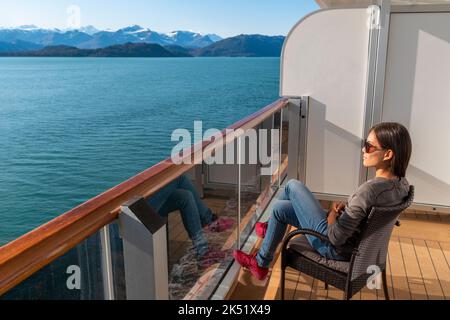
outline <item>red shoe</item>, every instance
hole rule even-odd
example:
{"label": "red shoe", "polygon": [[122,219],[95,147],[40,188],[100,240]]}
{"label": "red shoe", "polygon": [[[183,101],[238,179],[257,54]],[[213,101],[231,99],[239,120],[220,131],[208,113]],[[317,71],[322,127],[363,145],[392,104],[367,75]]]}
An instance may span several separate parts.
{"label": "red shoe", "polygon": [[249,255],[239,250],[234,250],[233,255],[236,261],[243,267],[247,269],[249,269],[253,276],[254,276],[259,280],[263,280],[267,277],[269,270],[268,268],[263,268],[258,266],[256,258],[256,254],[252,255]]}
{"label": "red shoe", "polygon": [[265,238],[268,226],[268,222],[262,223],[263,222],[259,222],[257,223],[256,224],[255,231],[258,237],[265,239],[263,238]]}
{"label": "red shoe", "polygon": [[226,259],[229,254],[228,252],[219,250],[219,249],[210,248],[206,253],[199,257],[198,262],[198,264],[199,268],[204,269],[208,268],[217,263],[221,263]]}
{"label": "red shoe", "polygon": [[210,224],[206,226],[206,230],[210,232],[216,232],[218,233],[223,232],[232,228],[233,228],[234,224],[234,219],[225,217],[221,217],[216,220],[210,223]]}

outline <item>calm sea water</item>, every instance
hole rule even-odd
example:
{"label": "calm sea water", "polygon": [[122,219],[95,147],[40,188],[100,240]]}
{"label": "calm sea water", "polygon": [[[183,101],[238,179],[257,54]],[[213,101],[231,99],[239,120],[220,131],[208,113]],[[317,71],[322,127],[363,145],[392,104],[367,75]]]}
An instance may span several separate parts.
{"label": "calm sea water", "polygon": [[175,144],[170,139],[173,130],[179,128],[193,129],[194,121],[202,120],[205,128],[222,129],[265,106],[278,98],[279,58],[198,58],[160,59],[18,58],[0,58],[0,245],[8,242],[129,178],[168,157]]}

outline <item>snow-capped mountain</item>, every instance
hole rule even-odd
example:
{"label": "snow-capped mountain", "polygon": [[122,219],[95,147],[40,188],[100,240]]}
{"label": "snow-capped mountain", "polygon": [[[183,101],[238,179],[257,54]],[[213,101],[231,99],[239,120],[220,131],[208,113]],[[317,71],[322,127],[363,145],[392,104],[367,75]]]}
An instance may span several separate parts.
{"label": "snow-capped mountain", "polygon": [[132,25],[134,26],[125,27],[127,28],[120,29],[116,32],[119,32],[129,34],[134,34],[146,32],[150,31],[150,29],[141,27],[142,26],[136,25]]}
{"label": "snow-capped mountain", "polygon": [[42,29],[34,26],[22,26],[17,28],[6,28],[0,29],[0,42],[11,43],[15,43],[20,41],[42,45],[52,42],[51,39],[59,32],[55,30]]}
{"label": "snow-capped mountain", "polygon": [[36,27],[38,26],[32,25],[25,25],[17,27],[17,29],[25,31],[34,31],[41,30],[43,29]]}
{"label": "snow-capped mountain", "polygon": [[99,30],[93,26],[91,25],[83,27],[82,27],[77,30],[84,33],[85,33],[92,36],[93,35],[99,32],[101,30]]}
{"label": "snow-capped mountain", "polygon": [[138,25],[131,26],[114,31],[100,31],[92,26],[88,26],[75,30],[43,29],[33,25],[26,25],[14,28],[6,28],[0,29],[0,42],[9,43],[14,43],[18,41],[22,41],[35,44],[41,46],[48,46],[63,45],[72,46],[84,49],[92,49],[101,48],[114,45],[129,43],[154,43],[162,45],[175,45],[191,49],[202,48],[222,39],[216,35],[203,35],[189,31],[175,31],[168,34],[159,33],[148,28],[144,28]]}
{"label": "snow-capped mountain", "polygon": [[217,42],[223,40],[223,38],[215,34],[207,34],[206,36],[210,38],[213,42]]}
{"label": "snow-capped mountain", "polygon": [[217,41],[221,40],[221,38],[217,36],[213,38],[220,40],[214,40],[208,35],[203,35],[190,31],[174,31],[168,34],[168,35],[175,43],[188,48],[202,48],[212,44]]}
{"label": "snow-capped mountain", "polygon": [[13,27],[0,27],[0,30],[18,31],[29,32],[63,32],[59,29],[55,28],[50,29],[46,28],[41,28],[34,25],[21,25],[23,26]]}

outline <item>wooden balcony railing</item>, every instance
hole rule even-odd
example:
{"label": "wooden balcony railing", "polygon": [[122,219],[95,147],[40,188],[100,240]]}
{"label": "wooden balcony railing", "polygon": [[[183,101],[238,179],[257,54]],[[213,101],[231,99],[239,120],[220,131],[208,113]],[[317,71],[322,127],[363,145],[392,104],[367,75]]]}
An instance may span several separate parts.
{"label": "wooden balcony railing", "polygon": [[[193,167],[196,163],[176,165],[169,158],[115,187],[75,208],[4,246],[0,247],[0,296],[5,293],[36,272],[67,252],[117,218],[120,212],[120,206],[133,197],[140,196],[147,198],[176,178],[185,173]],[[225,135],[227,129],[240,129],[244,131],[255,127],[287,105],[288,99],[282,98],[222,131],[225,139],[212,141],[204,141],[197,145],[187,149],[184,155],[195,159],[213,150],[233,141],[238,137],[239,133],[235,131]]]}

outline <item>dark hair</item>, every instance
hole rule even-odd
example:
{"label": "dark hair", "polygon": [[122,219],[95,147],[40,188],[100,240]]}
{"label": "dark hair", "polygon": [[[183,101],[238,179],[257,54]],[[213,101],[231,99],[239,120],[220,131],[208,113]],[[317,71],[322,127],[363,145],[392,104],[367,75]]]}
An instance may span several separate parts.
{"label": "dark hair", "polygon": [[369,132],[374,132],[381,147],[384,149],[393,151],[394,155],[391,161],[390,166],[391,171],[398,177],[405,177],[407,168],[411,157],[412,149],[412,144],[410,135],[407,129],[402,125],[398,123],[392,123],[391,122],[376,124]]}

